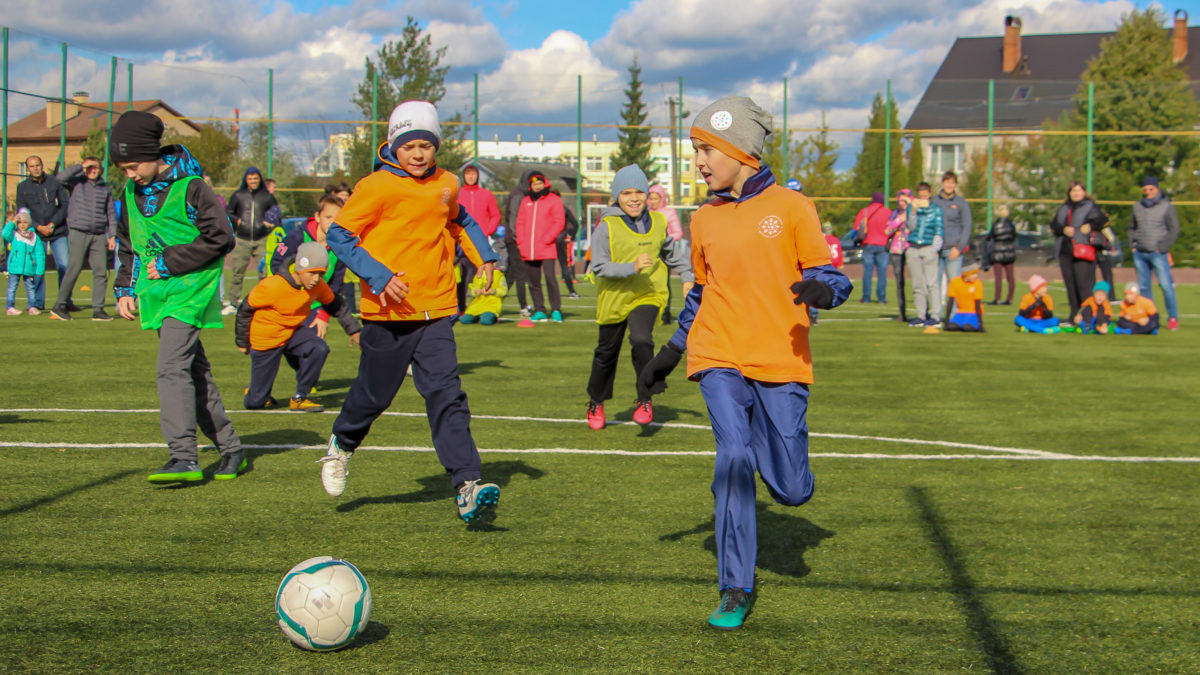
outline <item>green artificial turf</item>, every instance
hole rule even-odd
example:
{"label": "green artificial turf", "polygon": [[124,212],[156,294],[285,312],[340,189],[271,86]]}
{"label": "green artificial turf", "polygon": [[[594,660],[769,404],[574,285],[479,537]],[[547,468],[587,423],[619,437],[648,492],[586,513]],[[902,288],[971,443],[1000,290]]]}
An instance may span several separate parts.
{"label": "green artificial turf", "polygon": [[[231,328],[204,331],[205,347],[251,464],[239,479],[178,488],[154,487],[144,477],[164,461],[154,384],[155,336],[128,323],[59,322],[28,316],[0,318],[0,455],[4,469],[0,499],[0,662],[5,672],[729,672],[1195,672],[1200,670],[1200,463],[1100,460],[1195,457],[1200,288],[1180,287],[1181,331],[1150,337],[1017,334],[1011,327],[1012,307],[993,308],[985,335],[926,334],[886,319],[892,308],[854,303],[825,313],[812,335],[817,379],[808,413],[817,495],[800,509],[775,506],[760,489],[758,601],[743,631],[725,634],[703,626],[716,601],[710,455],[714,447],[699,389],[677,372],[655,404],[658,427],[617,424],[595,433],[582,424],[596,326],[589,322],[595,288],[581,282],[582,300],[563,300],[567,324],[517,328],[513,299],[501,325],[456,327],[462,376],[486,477],[504,490],[496,520],[470,529],[457,519],[450,486],[433,453],[422,402],[409,381],[374,430],[353,461],[346,495],[330,499],[320,488],[318,458],[358,360],[335,324],[330,330],[333,351],[314,399],[331,407],[330,414],[241,412],[250,361],[234,349]],[[289,567],[319,554],[344,557],[362,570],[375,595],[370,625],[351,649],[321,655],[293,648],[274,622],[273,593]],[[630,420],[634,394],[627,348],[608,409],[610,420]],[[290,396],[291,370],[283,367],[274,394]],[[218,456],[208,448],[200,462],[211,474]]]}

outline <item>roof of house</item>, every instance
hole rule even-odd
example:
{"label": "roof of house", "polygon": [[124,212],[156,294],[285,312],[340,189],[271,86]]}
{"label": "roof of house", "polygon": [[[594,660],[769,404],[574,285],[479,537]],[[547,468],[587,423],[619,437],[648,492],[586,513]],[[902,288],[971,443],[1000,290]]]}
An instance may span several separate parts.
{"label": "roof of house", "polygon": [[[924,130],[987,129],[988,80],[995,81],[994,126],[999,129],[1033,129],[1071,109],[1089,61],[1099,54],[1102,41],[1113,36],[1114,32],[1094,33],[1026,35],[1021,36],[1021,63],[1012,74],[1002,72],[1003,36],[957,38],[905,126],[905,130]],[[1200,27],[1188,27],[1188,43],[1192,46],[1181,65],[1188,75],[1193,90],[1200,98]]]}
{"label": "roof of house", "polygon": [[[60,125],[46,126],[46,107],[39,110],[9,125],[8,130],[9,143],[48,142],[58,143],[60,136]],[[106,128],[108,120],[108,103],[93,101],[83,103],[73,104],[79,106],[79,114],[66,121],[66,141],[84,141],[92,128]],[[184,117],[163,100],[133,100],[133,109],[150,112],[159,109],[174,117],[181,118],[182,122],[199,132],[200,126]],[[125,101],[115,101],[113,108],[114,119],[129,108],[129,103]]]}

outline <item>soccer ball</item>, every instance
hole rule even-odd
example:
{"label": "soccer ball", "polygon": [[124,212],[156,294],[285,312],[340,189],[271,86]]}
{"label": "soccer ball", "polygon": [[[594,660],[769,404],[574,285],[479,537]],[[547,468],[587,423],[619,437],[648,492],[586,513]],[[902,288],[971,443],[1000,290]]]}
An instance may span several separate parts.
{"label": "soccer ball", "polygon": [[285,635],[300,648],[316,651],[332,651],[348,645],[368,623],[372,601],[370,589],[364,577],[355,566],[346,561],[328,556],[307,559],[288,571],[278,588],[275,605],[278,622]]}

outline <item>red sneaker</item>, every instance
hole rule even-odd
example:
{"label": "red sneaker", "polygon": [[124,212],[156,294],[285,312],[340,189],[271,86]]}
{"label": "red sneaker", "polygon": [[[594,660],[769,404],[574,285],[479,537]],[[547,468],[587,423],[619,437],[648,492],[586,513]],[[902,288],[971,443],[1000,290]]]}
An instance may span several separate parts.
{"label": "red sneaker", "polygon": [[1169,318],[1167,326],[1168,330],[1173,331],[1178,330],[1178,322],[1177,318]]}
{"label": "red sneaker", "polygon": [[651,400],[648,399],[643,401],[641,400],[635,402],[635,409],[633,415],[633,420],[640,425],[646,425],[653,422],[653,409]]}
{"label": "red sneaker", "polygon": [[598,430],[603,429],[606,423],[604,408],[603,403],[597,403],[593,401],[589,401],[586,418],[589,427],[593,430]]}

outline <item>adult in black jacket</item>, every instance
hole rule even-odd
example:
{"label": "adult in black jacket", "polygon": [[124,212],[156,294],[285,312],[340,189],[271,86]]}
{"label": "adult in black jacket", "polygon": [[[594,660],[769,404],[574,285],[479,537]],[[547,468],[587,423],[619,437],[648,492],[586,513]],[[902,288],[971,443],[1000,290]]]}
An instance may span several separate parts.
{"label": "adult in black jacket", "polygon": [[[29,209],[35,230],[43,241],[47,241],[53,254],[60,284],[67,269],[69,255],[68,232],[66,223],[69,194],[53,175],[45,174],[42,158],[31,155],[25,162],[29,177],[17,185],[16,194],[16,207]],[[35,283],[35,308],[45,310],[45,277],[38,277]]]}
{"label": "adult in black jacket", "polygon": [[1009,207],[1001,203],[996,210],[997,217],[985,237],[985,241],[989,242],[991,251],[990,260],[994,271],[995,287],[992,305],[1000,304],[1002,281],[1007,279],[1008,289],[1006,299],[1003,304],[1009,305],[1013,302],[1014,288],[1017,232],[1014,224],[1009,218]]}
{"label": "adult in black jacket", "polygon": [[223,314],[233,314],[241,300],[245,273],[248,265],[256,267],[266,254],[266,238],[272,228],[264,222],[264,216],[270,208],[277,205],[276,199],[267,189],[261,173],[258,168],[251,166],[246,169],[239,188],[229,198],[227,208],[229,218],[234,227],[236,238],[236,247],[230,257],[231,277],[226,296]]}
{"label": "adult in black jacket", "polygon": [[516,223],[522,199],[528,194],[528,185],[530,177],[539,171],[530,169],[523,172],[516,186],[510,191],[507,201],[502,223],[505,229],[504,240],[508,255],[508,271],[506,275],[510,290],[515,286],[517,290],[517,295],[521,309],[522,316],[528,316],[530,312],[527,303],[527,293],[528,283],[527,270],[518,247],[516,237]]}
{"label": "adult in black jacket", "polygon": [[[574,285],[574,269],[569,263],[568,248],[575,241],[579,227],[579,222],[571,209],[564,203],[565,228],[556,239],[556,253],[563,280],[571,297],[578,298]],[[561,191],[556,187],[552,187],[551,191],[561,197]]]}
{"label": "adult in black jacket", "polygon": [[1082,183],[1076,181],[1071,184],[1066,201],[1058,210],[1051,223],[1051,229],[1055,237],[1055,251],[1067,291],[1072,321],[1077,314],[1082,304],[1092,293],[1092,289],[1096,281],[1096,246],[1103,246],[1104,238],[1103,231],[1108,223],[1108,216],[1098,207],[1087,193]]}

